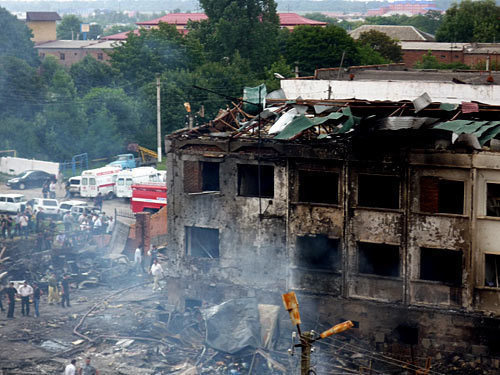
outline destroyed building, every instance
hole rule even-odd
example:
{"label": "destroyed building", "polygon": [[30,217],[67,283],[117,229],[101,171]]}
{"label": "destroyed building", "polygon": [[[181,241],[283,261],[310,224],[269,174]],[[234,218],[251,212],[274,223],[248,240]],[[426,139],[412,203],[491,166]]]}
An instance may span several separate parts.
{"label": "destroyed building", "polygon": [[[194,300],[219,303],[231,298],[255,296],[264,303],[278,304],[280,294],[292,289],[298,293],[303,312],[310,321],[338,322],[349,318],[358,323],[357,334],[375,344],[381,350],[396,353],[405,352],[412,344],[421,355],[464,353],[493,368],[500,367],[500,252],[500,149],[497,137],[500,132],[500,102],[483,104],[480,98],[466,102],[459,98],[436,102],[431,92],[409,100],[317,99],[267,99],[265,109],[250,116],[247,102],[220,111],[215,120],[193,129],[184,129],[166,137],[168,202],[169,275],[180,282],[183,299],[189,303]],[[471,92],[491,89],[465,87]]]}

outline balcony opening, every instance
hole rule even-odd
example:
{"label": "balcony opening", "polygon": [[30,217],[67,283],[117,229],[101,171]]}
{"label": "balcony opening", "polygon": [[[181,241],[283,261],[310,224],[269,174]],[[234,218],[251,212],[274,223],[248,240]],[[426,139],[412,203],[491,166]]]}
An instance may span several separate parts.
{"label": "balcony opening", "polygon": [[485,254],[485,286],[500,288],[500,255],[492,254]]}
{"label": "balcony opening", "polygon": [[420,178],[420,211],[431,213],[439,213],[462,214],[464,213],[464,182],[462,181],[448,180],[430,176],[425,176]]}
{"label": "balcony opening", "polygon": [[494,183],[487,183],[487,209],[486,207],[487,216],[496,217],[500,217],[500,184]]}
{"label": "balcony opening", "polygon": [[339,177],[338,173],[319,171],[311,171],[299,170],[299,201],[302,202],[321,203],[332,204],[338,204],[339,186]]}
{"label": "balcony opening", "polygon": [[455,286],[461,286],[462,282],[462,251],[458,250],[437,249],[431,248],[420,248],[420,279],[423,280],[436,281]]}
{"label": "balcony opening", "polygon": [[[258,197],[273,198],[274,194],[274,167],[266,165],[254,165],[238,164],[238,195],[248,197]],[[258,186],[260,181],[260,187]]]}
{"label": "balcony opening", "polygon": [[358,272],[364,274],[369,274],[392,277],[399,277],[400,273],[400,261],[399,246],[362,242],[358,242]]}
{"label": "balcony opening", "polygon": [[219,230],[217,229],[194,227],[185,227],[186,249],[186,254],[193,257],[210,258],[219,258]]}
{"label": "balcony opening", "polygon": [[297,253],[297,266],[307,268],[325,270],[337,270],[341,268],[341,253],[338,239],[333,239],[329,238],[325,235],[313,235],[309,236],[298,236],[296,241]]}
{"label": "balcony opening", "polygon": [[360,174],[358,178],[358,206],[367,207],[380,208],[399,209],[399,196],[400,188],[399,177],[393,176],[372,175],[364,174]]}
{"label": "balcony opening", "polygon": [[218,191],[220,190],[219,179],[219,164],[221,163],[215,162],[193,161],[184,161],[184,191],[188,193],[198,193],[203,192]]}

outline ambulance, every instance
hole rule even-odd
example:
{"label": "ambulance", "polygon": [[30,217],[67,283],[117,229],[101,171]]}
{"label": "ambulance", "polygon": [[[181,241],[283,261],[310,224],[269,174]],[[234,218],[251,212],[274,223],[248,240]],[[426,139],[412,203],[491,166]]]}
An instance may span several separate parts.
{"label": "ambulance", "polygon": [[162,182],[162,176],[156,168],[152,167],[137,167],[139,168],[129,169],[123,170],[118,174],[115,187],[115,193],[116,197],[123,198],[132,198],[132,185],[153,182]]}
{"label": "ambulance", "polygon": [[121,166],[107,166],[105,167],[83,171],[82,175],[80,191],[80,196],[83,197],[93,198],[97,196],[100,191],[103,198],[112,199],[114,196],[114,190],[118,174],[121,170]]}

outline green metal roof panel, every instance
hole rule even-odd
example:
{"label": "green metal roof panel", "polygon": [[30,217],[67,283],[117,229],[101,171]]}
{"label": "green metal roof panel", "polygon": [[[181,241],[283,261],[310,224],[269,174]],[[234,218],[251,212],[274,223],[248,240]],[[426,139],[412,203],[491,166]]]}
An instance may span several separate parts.
{"label": "green metal roof panel", "polygon": [[338,119],[344,116],[343,114],[338,112],[333,112],[335,113],[330,113],[329,115],[321,117],[315,117],[311,120],[316,124],[314,125],[319,125],[329,120],[333,120]]}
{"label": "green metal roof panel", "polygon": [[316,125],[311,119],[310,119],[303,115],[300,115],[287,125],[285,129],[275,136],[275,139],[280,139],[287,140],[291,139],[295,136],[308,129]]}
{"label": "green metal roof panel", "polygon": [[434,129],[446,130],[451,131],[455,133],[460,134],[462,133],[462,129],[467,125],[473,123],[473,121],[469,120],[452,120],[454,121],[449,121],[440,123],[434,126]]}
{"label": "green metal roof panel", "polygon": [[447,111],[453,111],[457,109],[458,109],[459,104],[447,103],[441,103],[439,109]]}
{"label": "green metal roof panel", "polygon": [[480,145],[482,146],[487,142],[492,139],[499,134],[500,134],[500,121],[493,121],[495,122],[491,122],[491,126],[480,136],[478,140],[479,140]]}

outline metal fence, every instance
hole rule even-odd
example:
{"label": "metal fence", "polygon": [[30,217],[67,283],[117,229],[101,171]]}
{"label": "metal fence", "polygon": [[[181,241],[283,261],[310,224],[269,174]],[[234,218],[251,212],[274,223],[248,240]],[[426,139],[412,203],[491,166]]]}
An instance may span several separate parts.
{"label": "metal fence", "polygon": [[135,215],[130,208],[122,208],[124,209],[119,208],[115,208],[115,221],[119,218],[123,218],[135,220]]}

